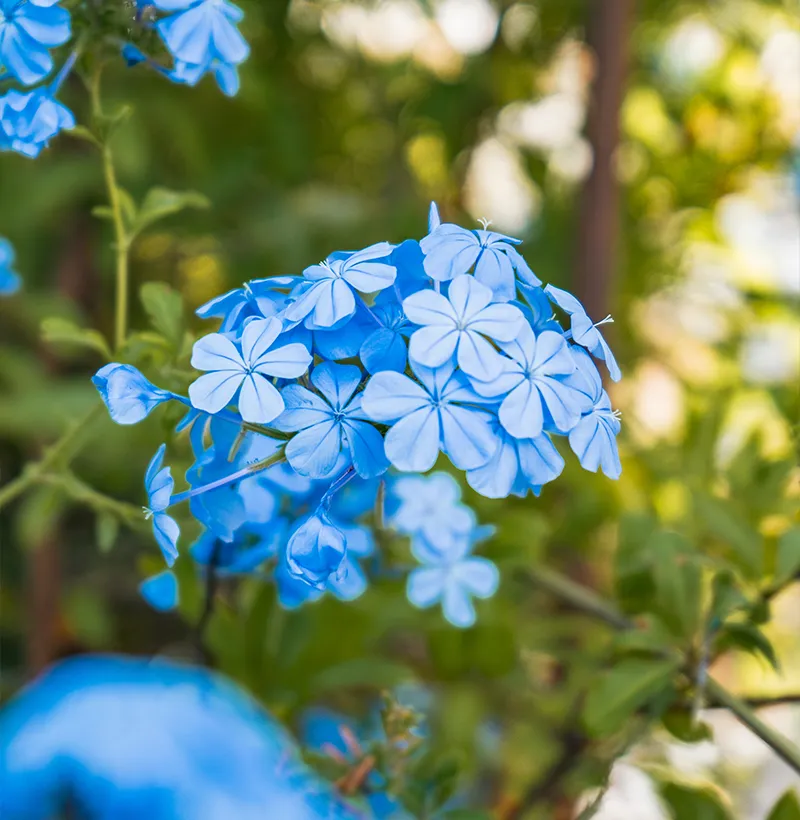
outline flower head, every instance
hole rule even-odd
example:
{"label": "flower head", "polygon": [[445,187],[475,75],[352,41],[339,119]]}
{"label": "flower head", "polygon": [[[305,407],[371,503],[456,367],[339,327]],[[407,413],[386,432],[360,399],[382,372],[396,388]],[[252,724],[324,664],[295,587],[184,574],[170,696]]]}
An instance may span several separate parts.
{"label": "flower head", "polygon": [[336,528],[324,512],[316,512],[303,521],[290,537],[286,549],[286,561],[289,573],[294,577],[317,589],[323,589],[331,575],[338,573],[342,567],[346,552],[346,540],[344,534]]}
{"label": "flower head", "polygon": [[474,625],[476,618],[472,597],[489,598],[496,592],[499,584],[499,573],[494,563],[487,559],[470,555],[472,543],[469,538],[464,538],[450,551],[437,555],[431,551],[417,552],[416,556],[424,565],[412,571],[408,578],[406,592],[409,601],[417,607],[426,608],[440,602],[445,618],[454,626],[465,628]]}
{"label": "flower head", "polygon": [[15,259],[15,255],[13,247],[9,241],[0,236],[0,295],[7,296],[12,294],[19,290],[21,284],[21,280],[18,274],[12,268]]}
{"label": "flower head", "polygon": [[345,448],[356,472],[365,479],[382,474],[388,467],[381,435],[372,424],[362,408],[362,395],[354,395],[360,383],[362,375],[360,369],[354,366],[324,362],[313,369],[310,379],[318,394],[298,384],[289,385],[281,392],[287,409],[274,423],[278,429],[297,433],[286,445],[286,459],[297,473],[317,478],[330,476],[336,467],[341,453]]}
{"label": "flower head", "polygon": [[91,378],[109,412],[111,418],[119,424],[126,425],[135,424],[142,420],[158,405],[173,398],[172,394],[153,385],[132,365],[112,363],[103,367]]}
{"label": "flower head", "polygon": [[169,467],[162,467],[166,446],[162,444],[149,464],[145,477],[145,486],[148,496],[148,506],[145,511],[148,518],[152,520],[154,534],[167,563],[171,567],[178,556],[177,545],[177,540],[180,534],[179,525],[164,511],[169,507],[174,484]]}
{"label": "flower head", "polygon": [[209,334],[194,344],[191,363],[196,369],[208,371],[190,386],[189,395],[193,406],[210,413],[217,413],[231,403],[238,393],[238,411],[246,422],[267,423],[277,417],[285,407],[279,392],[266,377],[295,378],[306,372],[312,357],[303,345],[295,343],[275,349],[271,348],[283,329],[279,319],[252,319],[246,326],[242,334],[240,349],[226,336],[219,333]]}
{"label": "flower head", "polygon": [[291,323],[303,322],[308,329],[324,329],[333,327],[349,318],[356,310],[356,292],[374,293],[392,285],[396,276],[396,268],[385,259],[393,252],[394,245],[383,242],[353,253],[339,253],[331,255],[325,262],[306,268],[303,274],[305,280],[296,286],[292,293],[294,301],[286,310],[284,316]]}
{"label": "flower head", "polygon": [[448,281],[466,273],[474,266],[475,278],[493,291],[495,301],[510,301],[516,297],[515,272],[528,284],[537,285],[541,283],[514,246],[520,244],[520,240],[487,230],[468,230],[449,223],[442,223],[433,229],[419,244],[425,256],[424,265],[426,273],[436,281]]}
{"label": "flower head", "polygon": [[75,124],[74,116],[64,105],[55,100],[50,91],[45,88],[40,88],[23,94],[13,89],[0,98],[0,150],[12,150],[34,159],[61,130],[74,128]]}
{"label": "flower head", "polygon": [[53,61],[48,49],[66,43],[71,35],[69,12],[57,5],[58,0],[0,0],[0,75],[5,70],[21,83],[28,85],[37,83],[49,74],[53,67]]}
{"label": "flower head", "polygon": [[435,368],[455,359],[464,372],[482,381],[490,381],[499,375],[503,366],[503,360],[486,337],[507,343],[514,339],[524,324],[524,317],[516,306],[504,304],[492,304],[492,291],[470,276],[461,276],[450,284],[447,297],[432,290],[419,291],[403,301],[403,309],[410,320],[421,327],[411,335],[409,353],[412,360],[426,367]]}
{"label": "flower head", "polygon": [[400,471],[425,472],[433,467],[440,450],[448,455],[453,464],[460,469],[471,469],[486,463],[494,453],[497,443],[491,428],[491,413],[471,405],[481,404],[481,399],[469,384],[465,376],[448,363],[436,369],[426,368],[412,362],[411,367],[419,382],[403,374],[391,372],[376,373],[368,383],[362,396],[362,406],[367,416],[376,421],[394,424],[385,436],[385,452],[390,462]]}

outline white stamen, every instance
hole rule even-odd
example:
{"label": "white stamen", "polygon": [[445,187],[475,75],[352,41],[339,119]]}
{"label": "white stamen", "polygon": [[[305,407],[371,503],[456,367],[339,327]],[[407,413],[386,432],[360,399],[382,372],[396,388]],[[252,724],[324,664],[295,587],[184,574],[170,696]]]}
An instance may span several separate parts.
{"label": "white stamen", "polygon": [[491,220],[485,219],[486,218],[481,218],[477,220],[482,226],[483,230],[488,230],[488,227],[492,224]]}
{"label": "white stamen", "polygon": [[614,320],[610,314],[603,319],[595,323],[594,326],[597,327],[604,324],[610,323],[614,323]]}
{"label": "white stamen", "polygon": [[612,414],[615,418],[619,419],[623,416],[621,410],[617,409],[612,411]]}
{"label": "white stamen", "polygon": [[154,514],[154,511],[147,507],[142,506],[142,510],[143,512],[146,520],[150,520]]}

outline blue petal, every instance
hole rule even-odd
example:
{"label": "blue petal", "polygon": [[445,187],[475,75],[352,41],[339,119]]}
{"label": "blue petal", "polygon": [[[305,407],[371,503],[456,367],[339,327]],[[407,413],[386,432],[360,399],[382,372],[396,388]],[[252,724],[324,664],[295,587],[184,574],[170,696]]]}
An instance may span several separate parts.
{"label": "blue petal", "polygon": [[163,553],[167,565],[171,567],[178,556],[177,543],[180,533],[180,529],[177,523],[166,512],[155,512],[152,519],[154,533],[156,540]]}
{"label": "blue petal", "polygon": [[312,370],[311,382],[328,401],[335,411],[340,411],[347,405],[359,384],[362,374],[359,368],[355,366],[323,362]]}
{"label": "blue petal", "polygon": [[175,575],[170,571],[165,571],[143,581],[139,587],[140,593],[150,606],[159,611],[164,612],[174,610],[178,604],[178,584]]}
{"label": "blue petal", "polygon": [[377,429],[367,422],[354,421],[348,420],[342,426],[343,432],[348,444],[354,468],[361,478],[372,478],[383,474],[390,466],[385,454],[383,438]]}
{"label": "blue petal", "polygon": [[286,445],[286,458],[293,469],[301,475],[319,479],[327,477],[335,467],[341,451],[341,425],[332,418],[298,432]]}
{"label": "blue petal", "polygon": [[[437,412],[430,404],[406,415],[387,432],[384,443],[386,455],[393,466],[402,471],[413,472],[425,472],[433,467],[437,459],[440,445],[440,425]],[[380,376],[389,374],[377,374]]]}

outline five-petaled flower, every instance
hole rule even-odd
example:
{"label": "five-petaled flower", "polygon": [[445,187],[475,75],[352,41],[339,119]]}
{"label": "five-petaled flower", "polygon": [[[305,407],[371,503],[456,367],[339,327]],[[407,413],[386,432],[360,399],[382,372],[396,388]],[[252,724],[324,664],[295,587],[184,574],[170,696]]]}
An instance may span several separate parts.
{"label": "five-petaled flower", "polygon": [[505,304],[492,304],[492,291],[470,276],[461,276],[450,284],[447,297],[432,290],[419,291],[404,300],[403,309],[410,320],[421,327],[413,333],[410,339],[409,355],[413,361],[426,367],[435,368],[456,359],[463,372],[481,381],[490,381],[499,375],[503,367],[503,360],[485,336],[503,343],[514,339],[524,324],[524,317],[516,306]]}
{"label": "five-petaled flower", "polygon": [[286,445],[286,459],[298,474],[319,478],[329,477],[334,470],[344,448],[357,474],[367,479],[381,474],[388,468],[381,435],[362,408],[362,395],[355,395],[363,374],[358,367],[325,362],[317,366],[311,373],[310,381],[319,394],[297,384],[288,385],[282,392],[286,408],[282,415],[275,420],[275,427],[283,431],[297,433]]}
{"label": "five-petaled flower", "polygon": [[243,420],[252,423],[268,423],[277,417],[285,408],[279,391],[266,377],[297,378],[306,372],[311,361],[310,353],[302,344],[294,343],[271,349],[282,330],[281,321],[275,318],[264,319],[253,319],[245,326],[241,340],[241,352],[227,336],[219,333],[209,334],[194,344],[191,365],[197,369],[208,371],[189,386],[189,394],[193,407],[211,413],[217,413],[230,404],[238,392],[238,409]]}
{"label": "five-petaled flower", "polygon": [[0,0],[0,75],[4,70],[23,84],[30,85],[37,83],[49,74],[53,67],[53,61],[49,49],[66,43],[71,36],[70,13],[57,5],[58,0]]}
{"label": "five-petaled flower", "polygon": [[386,260],[395,247],[389,243],[382,242],[353,253],[335,253],[319,264],[311,266],[303,272],[304,280],[296,286],[292,292],[294,302],[285,309],[284,316],[289,323],[303,322],[308,329],[321,329],[332,328],[352,316],[356,310],[356,292],[374,293],[392,285],[396,276],[396,268]]}
{"label": "five-petaled flower", "polygon": [[418,381],[396,372],[381,372],[371,378],[363,393],[362,406],[367,416],[378,422],[393,423],[385,438],[385,452],[390,462],[400,471],[425,472],[433,467],[440,450],[448,455],[452,463],[460,469],[471,469],[486,463],[494,453],[497,443],[491,428],[491,413],[473,405],[482,403],[464,375],[450,363],[436,369],[429,369],[412,362],[411,368]]}
{"label": "five-petaled flower", "polygon": [[56,100],[47,88],[40,88],[24,93],[12,89],[0,99],[0,150],[12,150],[30,158],[35,158],[61,130],[75,128],[75,119],[70,110]]}

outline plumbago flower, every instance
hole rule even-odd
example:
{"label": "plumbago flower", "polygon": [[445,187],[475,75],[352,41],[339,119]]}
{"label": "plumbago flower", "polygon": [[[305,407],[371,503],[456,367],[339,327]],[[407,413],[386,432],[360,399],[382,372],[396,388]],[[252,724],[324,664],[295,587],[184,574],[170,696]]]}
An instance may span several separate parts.
{"label": "plumbago flower", "polygon": [[0,74],[7,73],[24,85],[32,85],[44,79],[53,69],[53,61],[49,49],[67,43],[71,36],[70,13],[58,5],[58,0],[0,0]]}
{"label": "plumbago flower", "polygon": [[[465,629],[477,618],[474,600],[492,596],[498,587],[498,569],[474,551],[490,532],[461,499],[461,486],[454,475],[430,472],[443,452],[473,490],[489,498],[538,495],[568,467],[563,455],[571,448],[583,468],[617,478],[622,470],[615,437],[621,429],[593,357],[605,360],[614,379],[620,374],[610,350],[578,301],[562,289],[541,286],[516,249],[517,241],[488,231],[468,231],[441,222],[432,207],[427,238],[336,253],[298,275],[256,280],[204,304],[198,315],[219,320],[220,329],[195,343],[191,363],[203,373],[190,385],[188,398],[157,387],[130,365],[108,364],[93,379],[113,419],[122,424],[136,423],[170,400],[191,407],[176,432],[187,432],[194,461],[185,474],[189,488],[176,494],[161,446],[145,478],[155,534],[169,565],[177,556],[178,523],[168,514],[184,501],[204,530],[188,552],[201,574],[250,575],[275,584],[279,603],[288,608],[309,605],[327,595],[347,602],[365,594],[376,575],[391,583],[408,570],[394,548],[385,556],[372,532],[376,527],[405,539],[418,565],[407,578],[406,592],[410,603],[423,609],[441,603],[446,620]],[[154,607],[165,610],[173,604],[172,580],[159,576],[144,583],[141,592]],[[566,330],[552,308],[571,317]]]}
{"label": "plumbago flower", "polygon": [[21,286],[21,279],[19,275],[13,268],[15,257],[15,253],[12,245],[7,239],[0,237],[0,296],[9,296],[17,292]]}

